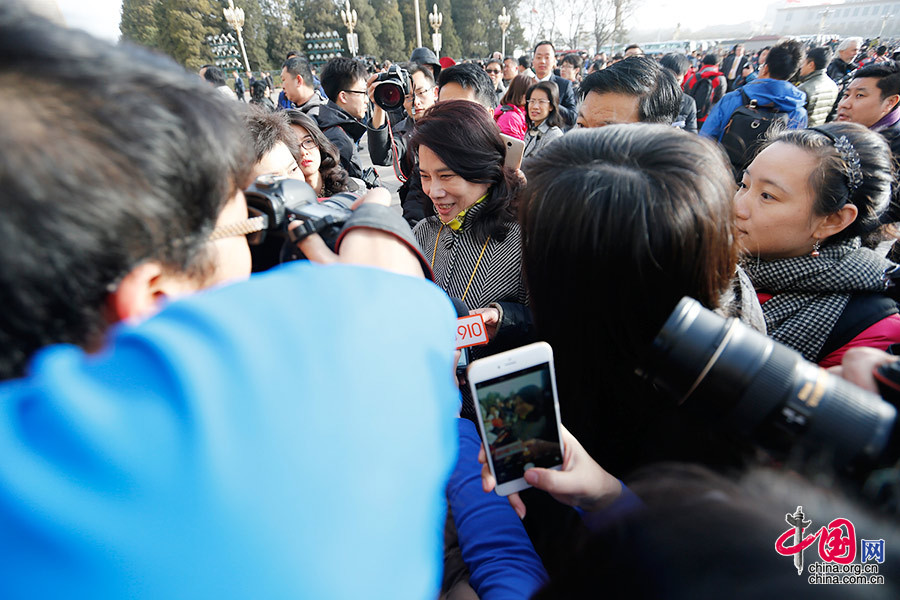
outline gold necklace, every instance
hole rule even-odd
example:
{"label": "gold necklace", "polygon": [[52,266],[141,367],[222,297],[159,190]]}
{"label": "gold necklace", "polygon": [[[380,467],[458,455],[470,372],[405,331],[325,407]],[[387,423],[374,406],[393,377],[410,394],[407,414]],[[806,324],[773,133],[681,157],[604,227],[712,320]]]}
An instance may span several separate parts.
{"label": "gold necklace", "polygon": [[[485,241],[468,282],[461,300],[465,301],[468,292],[481,261],[487,245],[490,239],[490,235]],[[431,262],[431,267],[433,270],[435,261],[438,244],[444,225],[443,223],[442,223],[437,236]]]}

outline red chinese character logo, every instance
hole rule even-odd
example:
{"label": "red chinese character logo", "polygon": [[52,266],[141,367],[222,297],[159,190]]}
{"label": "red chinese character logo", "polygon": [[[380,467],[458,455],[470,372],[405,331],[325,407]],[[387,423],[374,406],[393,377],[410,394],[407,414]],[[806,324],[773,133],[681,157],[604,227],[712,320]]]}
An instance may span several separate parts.
{"label": "red chinese character logo", "polygon": [[[821,560],[825,562],[834,562],[840,564],[851,564],[856,557],[856,541],[854,525],[849,520],[842,518],[836,518],[827,525],[799,540],[797,539],[798,527],[793,527],[785,531],[777,540],[775,546],[778,553],[784,556],[788,556],[801,553],[818,539],[818,550]],[[794,545],[785,545],[790,541],[794,541]]]}
{"label": "red chinese character logo", "polygon": [[837,517],[819,531],[819,555],[824,562],[835,562],[841,564],[851,564],[856,556],[856,540],[854,526],[849,520]]}

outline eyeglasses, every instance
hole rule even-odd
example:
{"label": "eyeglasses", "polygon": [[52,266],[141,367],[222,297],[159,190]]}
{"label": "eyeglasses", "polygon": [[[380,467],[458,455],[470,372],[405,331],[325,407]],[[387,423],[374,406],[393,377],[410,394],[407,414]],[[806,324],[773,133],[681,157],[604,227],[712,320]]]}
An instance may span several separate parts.
{"label": "eyeglasses", "polygon": [[252,207],[248,207],[249,218],[240,222],[221,226],[215,227],[208,238],[208,241],[214,241],[243,235],[247,236],[247,242],[251,245],[257,245],[263,241],[268,225],[268,217],[260,211]]}
{"label": "eyeglasses", "polygon": [[341,90],[348,93],[361,94],[366,95],[368,92],[364,90],[363,91],[355,90]]}
{"label": "eyeglasses", "polygon": [[429,93],[435,88],[433,86],[426,89],[420,90],[415,92],[414,94],[406,95],[405,98],[408,101],[412,101],[414,96],[420,100],[426,101]]}
{"label": "eyeglasses", "polygon": [[312,137],[305,137],[300,143],[300,147],[304,149],[310,150],[318,148],[318,145]]}
{"label": "eyeglasses", "polygon": [[537,99],[533,98],[526,101],[526,104],[531,105],[541,106],[542,105],[549,104],[550,102],[549,100],[545,99]]}
{"label": "eyeglasses", "polygon": [[501,73],[501,70],[497,69],[485,69],[486,73],[491,74],[497,74]]}

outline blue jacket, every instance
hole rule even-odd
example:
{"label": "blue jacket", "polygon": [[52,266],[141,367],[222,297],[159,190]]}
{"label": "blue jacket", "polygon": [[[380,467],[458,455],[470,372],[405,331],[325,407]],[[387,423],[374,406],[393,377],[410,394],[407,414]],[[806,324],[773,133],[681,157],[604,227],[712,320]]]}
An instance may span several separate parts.
{"label": "blue jacket", "polygon": [[297,107],[293,102],[288,99],[284,91],[280,91],[278,98],[277,108],[282,110],[293,109]]}
{"label": "blue jacket", "polygon": [[470,571],[470,583],[481,600],[517,600],[531,597],[547,582],[548,576],[520,520],[506,498],[493,493],[485,494],[481,482],[481,465],[477,459],[481,441],[475,424],[461,417],[457,421],[460,442],[458,462],[448,484],[447,493],[456,527],[463,560]]}
{"label": "blue jacket", "polygon": [[787,81],[766,78],[757,79],[737,90],[728,93],[713,107],[701,129],[699,134],[715,138],[720,141],[730,118],[733,112],[743,104],[742,90],[752,99],[758,100],[758,105],[769,105],[774,103],[780,110],[789,113],[789,128],[796,129],[805,128],[807,124],[806,101],[806,94]]}
{"label": "blue jacket", "polygon": [[456,460],[458,393],[452,377],[455,313],[442,291],[427,281],[362,267],[318,266],[298,261],[235,284],[176,301],[145,323],[117,328],[103,351],[91,356],[72,346],[49,347],[35,356],[26,379],[0,383],[0,596],[4,598],[382,598],[418,600],[437,597],[441,579],[447,479]]}

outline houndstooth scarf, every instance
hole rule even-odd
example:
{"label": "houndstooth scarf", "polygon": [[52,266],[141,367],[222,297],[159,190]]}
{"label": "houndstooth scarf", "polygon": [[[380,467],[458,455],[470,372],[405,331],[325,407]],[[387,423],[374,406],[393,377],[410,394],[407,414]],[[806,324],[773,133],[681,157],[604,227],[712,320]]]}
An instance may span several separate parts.
{"label": "houndstooth scarf", "polygon": [[744,267],[757,291],[770,293],[774,296],[763,304],[763,311],[769,336],[778,341],[800,352],[810,361],[816,361],[819,353],[850,298],[851,294],[857,292],[877,292],[885,290],[882,274],[892,263],[868,248],[862,248],[859,237],[841,243],[822,247],[818,257],[806,256],[766,261],[746,259]]}

